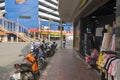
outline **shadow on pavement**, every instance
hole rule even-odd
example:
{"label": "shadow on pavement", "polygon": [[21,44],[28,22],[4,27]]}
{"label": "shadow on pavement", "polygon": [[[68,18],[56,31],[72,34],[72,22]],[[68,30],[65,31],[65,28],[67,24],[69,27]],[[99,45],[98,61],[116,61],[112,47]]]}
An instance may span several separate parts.
{"label": "shadow on pavement", "polygon": [[10,73],[8,68],[5,68],[0,66],[0,80],[9,80],[10,78]]}

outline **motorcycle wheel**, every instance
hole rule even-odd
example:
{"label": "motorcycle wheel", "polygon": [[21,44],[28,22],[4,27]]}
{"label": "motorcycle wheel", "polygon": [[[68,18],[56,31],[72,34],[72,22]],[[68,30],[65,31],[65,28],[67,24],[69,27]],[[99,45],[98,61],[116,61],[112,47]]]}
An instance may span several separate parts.
{"label": "motorcycle wheel", "polygon": [[54,49],[51,53],[51,55],[52,57],[55,53]]}
{"label": "motorcycle wheel", "polygon": [[38,61],[38,65],[39,69],[40,70],[44,68],[46,63],[44,58],[42,57],[40,57]]}
{"label": "motorcycle wheel", "polygon": [[21,75],[21,80],[35,80],[35,75],[30,71],[26,71],[28,72],[23,72]]}

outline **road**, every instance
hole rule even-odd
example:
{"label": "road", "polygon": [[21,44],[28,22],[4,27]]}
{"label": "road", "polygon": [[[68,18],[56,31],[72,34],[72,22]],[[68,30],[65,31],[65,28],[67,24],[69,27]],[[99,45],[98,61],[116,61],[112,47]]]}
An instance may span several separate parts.
{"label": "road", "polygon": [[28,52],[29,52],[29,47],[27,43],[0,43],[0,80],[6,80],[10,77],[8,76],[11,75],[11,71],[12,73],[14,63],[19,62],[21,61],[22,57],[18,57],[18,55],[23,53],[24,54]]}

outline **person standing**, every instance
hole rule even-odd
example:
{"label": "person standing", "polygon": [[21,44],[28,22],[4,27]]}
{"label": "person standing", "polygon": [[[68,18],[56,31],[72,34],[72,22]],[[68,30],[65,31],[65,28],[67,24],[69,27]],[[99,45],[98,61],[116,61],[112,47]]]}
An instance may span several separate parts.
{"label": "person standing", "polygon": [[63,48],[67,47],[66,46],[66,39],[64,37],[63,42]]}
{"label": "person standing", "polygon": [[96,62],[99,55],[99,52],[96,50],[98,49],[92,48],[90,50],[91,56],[90,54],[91,59],[90,63],[92,67],[96,67]]}

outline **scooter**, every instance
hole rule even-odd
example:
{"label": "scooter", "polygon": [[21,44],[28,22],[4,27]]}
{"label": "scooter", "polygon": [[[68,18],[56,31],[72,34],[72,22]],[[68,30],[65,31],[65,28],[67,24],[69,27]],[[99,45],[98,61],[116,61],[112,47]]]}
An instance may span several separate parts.
{"label": "scooter", "polygon": [[[23,61],[26,60],[28,61],[26,63],[14,64],[14,67],[15,71],[11,78],[11,80],[36,80],[37,76],[41,75],[40,74],[38,67],[38,65],[37,61],[35,57],[32,53],[30,53],[25,56],[24,57]],[[20,55],[18,56],[22,56],[24,55]]]}
{"label": "scooter", "polygon": [[36,49],[35,47],[32,53],[35,55],[36,55],[36,59],[37,61],[39,70],[43,69],[46,65],[47,61],[46,60],[46,56],[42,50],[41,51],[40,47],[36,47]]}
{"label": "scooter", "polygon": [[41,70],[46,66],[47,60],[46,62],[46,57],[41,49],[39,49],[39,53],[37,57],[38,66],[39,70]]}
{"label": "scooter", "polygon": [[55,42],[54,41],[51,45],[51,52],[52,56],[55,54],[57,46],[57,43]]}
{"label": "scooter", "polygon": [[54,42],[53,43],[49,43],[47,46],[46,53],[47,57],[50,57],[54,55],[56,51],[57,44]]}

